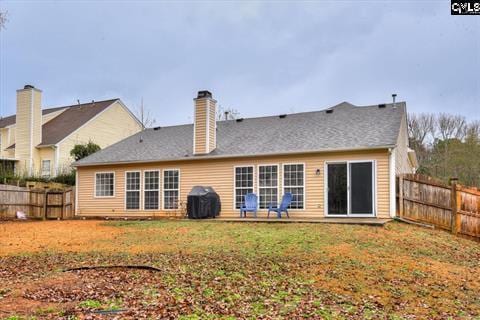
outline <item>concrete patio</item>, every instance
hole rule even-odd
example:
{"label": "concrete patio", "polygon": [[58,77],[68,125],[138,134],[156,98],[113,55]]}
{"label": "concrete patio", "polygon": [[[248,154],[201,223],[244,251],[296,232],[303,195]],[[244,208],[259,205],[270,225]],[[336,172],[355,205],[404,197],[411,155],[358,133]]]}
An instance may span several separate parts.
{"label": "concrete patio", "polygon": [[284,217],[280,218],[273,217],[269,218],[257,218],[251,217],[243,218],[237,217],[239,218],[225,218],[207,219],[204,221],[231,222],[244,222],[267,223],[320,223],[343,224],[370,225],[379,226],[383,226],[388,222],[393,220],[391,219],[365,218],[288,218]]}

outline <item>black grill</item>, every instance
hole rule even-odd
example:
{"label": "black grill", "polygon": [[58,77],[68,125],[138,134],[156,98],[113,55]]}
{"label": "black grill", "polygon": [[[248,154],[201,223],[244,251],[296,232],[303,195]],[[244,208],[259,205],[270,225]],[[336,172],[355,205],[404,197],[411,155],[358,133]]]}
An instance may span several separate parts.
{"label": "black grill", "polygon": [[187,201],[187,214],[190,219],[197,219],[214,218],[220,214],[221,209],[221,205],[220,198],[212,187],[194,186],[188,196]]}

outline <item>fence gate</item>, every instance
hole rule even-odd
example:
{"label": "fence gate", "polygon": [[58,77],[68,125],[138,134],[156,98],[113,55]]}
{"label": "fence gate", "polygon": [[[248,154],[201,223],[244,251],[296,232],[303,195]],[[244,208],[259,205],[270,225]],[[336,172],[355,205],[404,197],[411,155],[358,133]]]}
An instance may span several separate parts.
{"label": "fence gate", "polygon": [[74,188],[61,191],[43,191],[31,190],[24,188],[8,186],[9,185],[0,185],[0,218],[14,218],[18,210],[26,213],[28,217],[32,218],[51,219],[70,219],[74,217],[74,197],[75,193]]}

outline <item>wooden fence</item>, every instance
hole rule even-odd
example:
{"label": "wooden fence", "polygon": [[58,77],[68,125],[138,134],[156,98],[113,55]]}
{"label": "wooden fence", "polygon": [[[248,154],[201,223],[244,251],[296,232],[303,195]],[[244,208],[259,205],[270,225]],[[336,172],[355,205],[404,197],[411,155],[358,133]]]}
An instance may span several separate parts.
{"label": "wooden fence", "polygon": [[18,211],[24,212],[29,218],[54,219],[70,219],[74,217],[74,197],[75,193],[74,188],[61,191],[44,191],[30,190],[25,188],[6,185],[0,185],[0,218],[7,219],[14,218]]}
{"label": "wooden fence", "polygon": [[473,188],[459,185],[455,179],[451,179],[450,186],[426,176],[409,174],[397,176],[397,186],[398,216],[401,218],[432,225],[438,228],[450,231],[453,233],[474,237],[480,239],[480,192],[477,188]]}

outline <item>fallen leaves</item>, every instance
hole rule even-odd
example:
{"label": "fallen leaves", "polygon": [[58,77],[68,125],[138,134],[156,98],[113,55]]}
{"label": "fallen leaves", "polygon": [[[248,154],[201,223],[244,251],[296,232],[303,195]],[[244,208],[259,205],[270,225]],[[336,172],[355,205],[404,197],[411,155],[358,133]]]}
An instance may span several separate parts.
{"label": "fallen leaves", "polygon": [[[89,251],[84,248],[75,252],[57,251],[49,247],[48,252],[0,257],[0,317],[18,316],[34,316],[38,319],[145,319],[305,319],[418,319],[474,318],[480,316],[480,301],[477,294],[480,289],[478,275],[480,271],[478,244],[461,240],[455,245],[456,238],[447,234],[396,224],[384,229],[360,226],[231,224],[174,222],[130,223],[107,224],[109,228],[117,228],[116,238],[98,237]],[[155,267],[158,271],[123,268],[107,268],[64,271],[69,268],[87,267],[95,265],[146,265]],[[166,244],[173,244],[173,248],[166,248]],[[28,234],[22,241],[29,242]]]}

